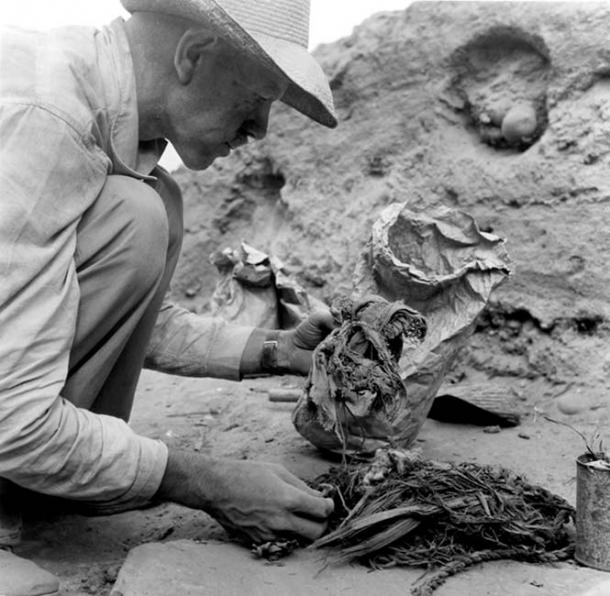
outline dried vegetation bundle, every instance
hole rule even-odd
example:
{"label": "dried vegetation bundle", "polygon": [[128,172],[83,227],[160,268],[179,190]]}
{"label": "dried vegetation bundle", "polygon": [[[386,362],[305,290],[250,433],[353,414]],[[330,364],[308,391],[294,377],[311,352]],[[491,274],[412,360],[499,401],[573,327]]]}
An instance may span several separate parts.
{"label": "dried vegetation bundle", "polygon": [[409,418],[406,390],[399,368],[399,360],[403,351],[418,345],[426,335],[426,322],[421,315],[401,302],[389,302],[379,296],[369,296],[355,302],[346,297],[338,298],[333,305],[333,311],[341,325],[330,333],[314,351],[312,370],[305,384],[303,394],[293,413],[293,421],[298,431],[315,445],[323,449],[343,453],[372,453],[381,445],[400,443],[400,430],[395,424],[404,417]]}
{"label": "dried vegetation bundle", "polygon": [[509,559],[540,563],[556,562],[572,557],[573,545],[568,526],[574,518],[574,509],[569,503],[541,487],[532,485],[507,470],[482,466],[473,463],[449,464],[422,460],[416,452],[380,449],[372,465],[343,465],[316,479],[314,487],[332,493],[336,504],[330,532],[313,544],[314,548],[327,548],[327,559],[330,565],[358,561],[376,569],[398,566],[421,567],[431,571],[412,591],[413,596],[428,596],[449,577],[474,564],[490,560]]}

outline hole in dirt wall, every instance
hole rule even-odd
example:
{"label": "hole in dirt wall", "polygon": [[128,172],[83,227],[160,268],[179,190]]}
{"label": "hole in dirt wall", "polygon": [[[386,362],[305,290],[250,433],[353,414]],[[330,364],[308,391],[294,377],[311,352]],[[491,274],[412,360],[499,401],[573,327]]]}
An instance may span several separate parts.
{"label": "hole in dirt wall", "polygon": [[547,90],[551,64],[547,47],[542,39],[518,28],[508,27],[495,27],[476,37],[455,51],[450,58],[450,67],[453,73],[448,93],[459,98],[466,128],[475,131],[482,142],[497,149],[508,149],[514,152],[522,152],[534,145],[544,132],[548,124],[547,103]]}

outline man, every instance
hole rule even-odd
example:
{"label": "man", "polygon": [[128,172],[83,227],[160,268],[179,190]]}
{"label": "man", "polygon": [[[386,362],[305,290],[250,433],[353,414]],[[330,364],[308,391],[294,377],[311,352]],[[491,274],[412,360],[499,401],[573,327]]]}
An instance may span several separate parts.
{"label": "man", "polygon": [[[121,511],[155,501],[171,501],[211,513],[226,527],[259,542],[287,533],[314,539],[322,533],[333,504],[280,466],[251,462],[214,460],[198,454],[170,451],[160,442],[136,435],[126,424],[142,365],[177,374],[237,379],[252,373],[308,372],[312,350],[333,325],[328,312],[313,315],[292,332],[229,326],[220,321],[200,317],[163,301],[181,248],[182,208],[179,188],[157,162],[169,139],[188,168],[203,169],[248,141],[265,137],[271,103],[279,99],[327,127],[336,126],[329,86],[319,66],[307,52],[309,1],[305,0],[121,0],[132,16],[102,29],[66,28],[43,33],[6,29],[0,40],[0,272],[0,478],[3,484],[4,514],[0,503],[0,535],[9,546],[18,534],[7,509],[12,485],[84,503],[101,512]],[[0,552],[0,594],[52,594],[58,582],[7,550]]]}

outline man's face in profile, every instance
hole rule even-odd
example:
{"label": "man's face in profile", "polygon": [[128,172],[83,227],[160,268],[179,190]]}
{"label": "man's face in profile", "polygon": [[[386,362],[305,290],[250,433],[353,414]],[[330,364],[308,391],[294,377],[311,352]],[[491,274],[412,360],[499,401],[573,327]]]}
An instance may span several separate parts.
{"label": "man's face in profile", "polygon": [[288,83],[253,60],[246,57],[219,41],[213,51],[207,50],[198,60],[192,80],[186,85],[177,84],[169,95],[167,110],[168,124],[167,138],[173,145],[187,167],[198,170],[207,168],[218,157],[227,156],[234,149],[248,142],[249,136],[261,140],[266,134],[271,104],[285,93]]}

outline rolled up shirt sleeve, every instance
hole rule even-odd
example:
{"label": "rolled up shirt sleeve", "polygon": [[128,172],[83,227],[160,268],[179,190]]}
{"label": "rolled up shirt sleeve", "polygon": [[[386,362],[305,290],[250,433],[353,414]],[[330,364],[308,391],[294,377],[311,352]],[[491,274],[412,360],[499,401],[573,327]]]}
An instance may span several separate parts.
{"label": "rolled up shirt sleeve", "polygon": [[92,413],[76,407],[61,396],[67,376],[70,351],[75,331],[79,297],[79,289],[74,260],[77,225],[82,214],[98,196],[108,173],[108,159],[87,131],[77,130],[60,114],[49,111],[44,106],[2,102],[0,109],[0,297],[0,476],[37,492],[78,500],[138,504],[150,499],[160,484],[167,460],[167,449],[163,443],[136,435],[122,420]]}
{"label": "rolled up shirt sleeve", "polygon": [[166,300],[160,311],[147,352],[145,367],[164,372],[183,376],[223,378],[230,380],[240,380],[240,358],[255,327],[232,325],[220,318],[195,314]]}

